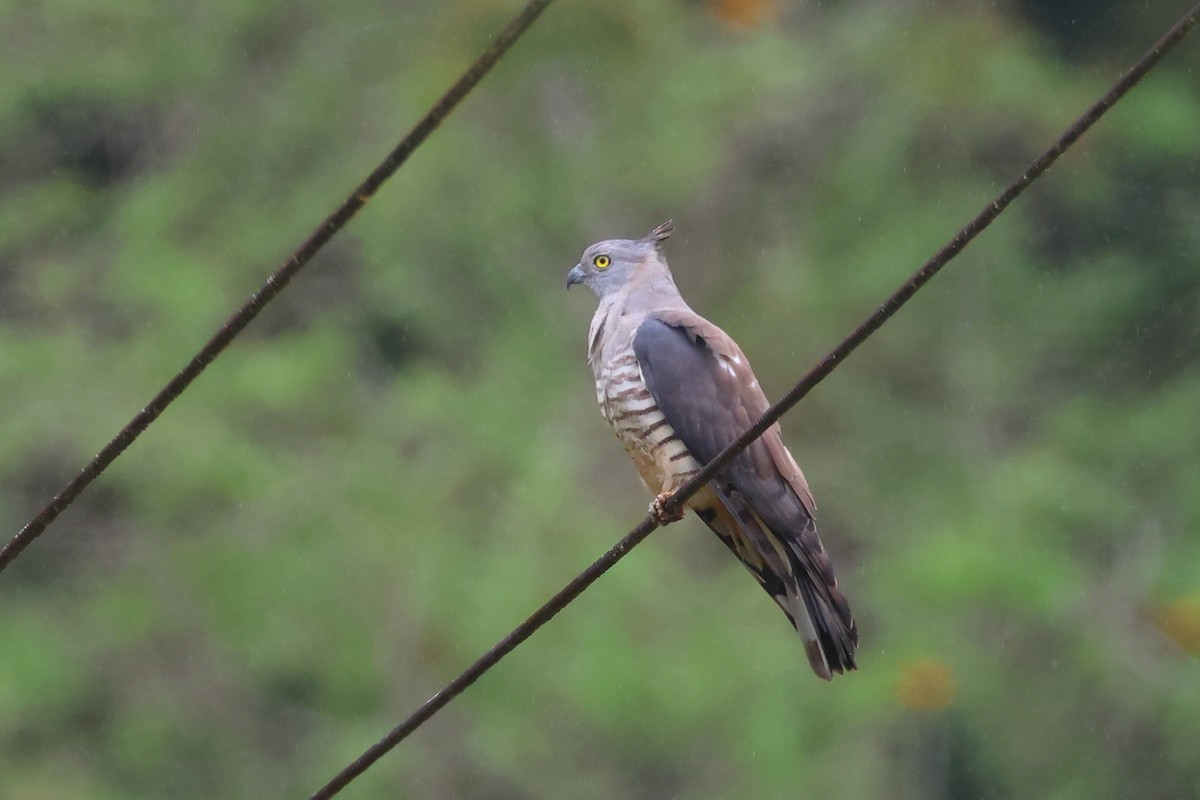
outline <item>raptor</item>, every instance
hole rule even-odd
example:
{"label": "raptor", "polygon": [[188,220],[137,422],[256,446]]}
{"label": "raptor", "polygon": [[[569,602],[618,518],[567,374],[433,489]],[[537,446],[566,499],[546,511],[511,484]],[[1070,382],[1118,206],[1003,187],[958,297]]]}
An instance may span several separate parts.
{"label": "raptor", "polygon": [[[664,501],[764,413],[769,404],[742,350],[724,331],[692,310],[682,298],[664,256],[663,245],[674,230],[669,220],[638,240],[607,240],[590,245],[567,275],[567,286],[582,284],[593,290],[600,300],[588,335],[588,361],[594,374],[597,398],[602,412],[633,461],[643,482],[655,497],[649,513],[666,522]],[[825,679],[856,668],[857,628],[817,531],[813,496],[776,423],[686,503],[744,565],[780,607],[804,640],[806,654],[814,673]]]}

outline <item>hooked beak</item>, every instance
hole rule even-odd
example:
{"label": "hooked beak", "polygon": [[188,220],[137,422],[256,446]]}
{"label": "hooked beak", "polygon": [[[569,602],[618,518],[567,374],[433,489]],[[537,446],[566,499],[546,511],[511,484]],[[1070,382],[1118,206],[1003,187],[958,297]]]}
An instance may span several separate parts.
{"label": "hooked beak", "polygon": [[567,273],[566,284],[566,288],[569,290],[571,286],[578,284],[583,283],[586,277],[581,265],[577,264]]}

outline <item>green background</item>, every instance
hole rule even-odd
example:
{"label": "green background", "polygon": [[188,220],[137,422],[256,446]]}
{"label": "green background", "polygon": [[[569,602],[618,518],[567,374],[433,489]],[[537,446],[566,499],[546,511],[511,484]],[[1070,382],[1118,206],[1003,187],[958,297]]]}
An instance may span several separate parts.
{"label": "green background", "polygon": [[[770,396],[778,396],[1015,175],[1182,12],[1184,3],[840,2],[561,0],[398,175],[170,410],[0,580],[0,798],[304,797],[443,685],[643,517],[648,497],[598,412],[583,352],[594,298],[562,286],[585,245],[676,220],[668,254],[685,297],[742,343]],[[1200,39],[1188,41],[914,302],[783,421],[820,504],[820,525],[862,629],[859,672],[826,684],[813,677],[787,620],[695,518],[655,534],[563,614],[345,793],[360,798],[1192,798],[1200,796],[1200,146]],[[434,101],[515,10],[516,2],[48,2],[0,5],[0,520],[7,539],[128,420]]]}

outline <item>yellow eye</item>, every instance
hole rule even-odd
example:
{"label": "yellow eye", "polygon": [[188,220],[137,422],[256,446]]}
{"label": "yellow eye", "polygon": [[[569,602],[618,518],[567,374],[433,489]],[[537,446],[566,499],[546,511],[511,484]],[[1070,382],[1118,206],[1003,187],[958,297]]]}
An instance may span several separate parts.
{"label": "yellow eye", "polygon": [[599,255],[593,258],[593,263],[597,268],[602,270],[608,268],[611,263],[610,257],[606,255]]}

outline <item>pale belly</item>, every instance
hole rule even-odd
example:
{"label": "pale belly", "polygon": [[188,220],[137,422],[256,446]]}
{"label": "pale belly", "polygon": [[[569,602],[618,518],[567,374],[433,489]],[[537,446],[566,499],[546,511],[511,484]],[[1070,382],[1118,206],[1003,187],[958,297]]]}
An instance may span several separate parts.
{"label": "pale belly", "polygon": [[597,377],[597,396],[601,410],[634,463],[643,482],[653,495],[674,491],[701,468],[661,412],[644,382],[636,358],[630,349],[609,359]]}

